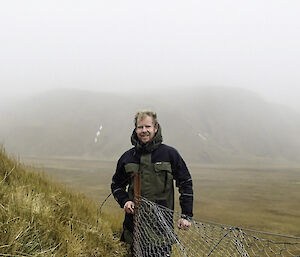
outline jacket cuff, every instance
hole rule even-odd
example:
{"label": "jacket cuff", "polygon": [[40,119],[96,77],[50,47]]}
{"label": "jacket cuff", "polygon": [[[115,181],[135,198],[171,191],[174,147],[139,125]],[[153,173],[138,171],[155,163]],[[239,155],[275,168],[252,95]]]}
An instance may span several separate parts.
{"label": "jacket cuff", "polygon": [[126,198],[122,199],[119,203],[120,207],[123,208],[124,208],[125,203],[128,201],[130,201],[130,199],[129,198]]}
{"label": "jacket cuff", "polygon": [[192,219],[192,216],[184,214],[181,214],[181,218],[185,219],[189,221],[193,220]]}

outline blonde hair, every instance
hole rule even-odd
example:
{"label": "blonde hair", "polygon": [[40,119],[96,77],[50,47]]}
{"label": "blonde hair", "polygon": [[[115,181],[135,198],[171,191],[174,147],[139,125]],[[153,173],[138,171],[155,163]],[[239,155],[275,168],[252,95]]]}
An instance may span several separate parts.
{"label": "blonde hair", "polygon": [[158,124],[157,118],[157,114],[154,112],[150,110],[141,110],[137,112],[134,118],[134,123],[136,127],[137,125],[137,121],[139,117],[142,121],[146,116],[148,116],[152,117],[153,121],[153,124],[154,126]]}

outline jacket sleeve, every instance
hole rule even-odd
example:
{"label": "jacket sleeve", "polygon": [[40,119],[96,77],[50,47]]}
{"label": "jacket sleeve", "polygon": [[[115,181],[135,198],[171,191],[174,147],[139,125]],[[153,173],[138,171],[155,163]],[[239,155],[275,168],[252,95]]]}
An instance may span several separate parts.
{"label": "jacket sleeve", "polygon": [[127,176],[124,168],[124,164],[122,161],[122,156],[117,163],[116,171],[112,178],[111,189],[111,191],[115,199],[119,204],[121,208],[123,208],[126,202],[129,201],[129,197],[127,191],[126,193],[126,188],[129,183],[129,181],[130,177]]}
{"label": "jacket sleeve", "polygon": [[178,188],[180,196],[179,195],[179,200],[182,212],[182,214],[191,217],[193,216],[193,188],[192,179],[189,171],[184,161],[180,155],[176,150],[173,156],[173,168],[172,166],[174,179],[176,180],[176,185]]}

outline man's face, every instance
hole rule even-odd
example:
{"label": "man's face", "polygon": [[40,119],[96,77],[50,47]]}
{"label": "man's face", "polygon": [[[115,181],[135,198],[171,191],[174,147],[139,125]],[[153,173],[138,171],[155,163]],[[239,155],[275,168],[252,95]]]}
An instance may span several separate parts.
{"label": "man's face", "polygon": [[139,116],[137,120],[136,131],[138,138],[142,143],[146,143],[152,140],[154,136],[158,129],[157,126],[154,126],[152,117],[148,116],[145,116],[142,120]]}

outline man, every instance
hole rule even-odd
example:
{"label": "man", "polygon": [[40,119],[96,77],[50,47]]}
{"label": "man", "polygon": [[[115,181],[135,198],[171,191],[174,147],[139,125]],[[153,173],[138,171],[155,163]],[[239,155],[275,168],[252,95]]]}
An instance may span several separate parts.
{"label": "man", "polygon": [[[133,222],[134,206],[133,177],[137,172],[141,172],[141,196],[151,201],[155,202],[168,208],[174,210],[174,179],[179,190],[180,195],[179,199],[183,217],[178,220],[178,227],[182,229],[188,229],[191,224],[188,219],[193,216],[193,193],[191,176],[184,161],[176,149],[162,143],[161,127],[157,121],[157,115],[151,111],[140,111],[134,116],[135,128],[131,137],[131,142],[134,147],[124,153],[118,161],[116,171],[112,179],[111,190],[116,200],[126,213],[123,225],[124,230],[121,239],[126,242],[132,244],[133,240]],[[128,192],[125,188],[129,185]]]}

